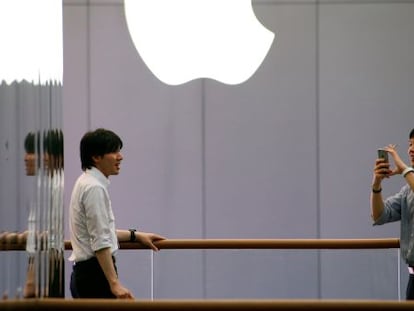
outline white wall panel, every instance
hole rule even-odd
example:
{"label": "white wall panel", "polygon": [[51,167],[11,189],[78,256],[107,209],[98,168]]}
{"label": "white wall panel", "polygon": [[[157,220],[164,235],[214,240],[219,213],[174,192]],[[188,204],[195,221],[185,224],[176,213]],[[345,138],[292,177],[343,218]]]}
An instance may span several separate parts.
{"label": "white wall panel", "polygon": [[[62,101],[63,101],[63,118],[65,182],[64,195],[65,225],[66,239],[69,239],[68,210],[71,191],[73,185],[81,170],[79,151],[79,145],[80,139],[85,131],[89,128],[90,111],[89,104],[89,73],[88,12],[86,6],[64,5],[63,10],[63,35],[64,61]],[[66,259],[65,272],[65,286],[66,296],[70,298],[69,286],[70,274],[72,270],[72,264]],[[66,258],[70,256],[70,252],[66,252]]]}
{"label": "white wall panel", "polygon": [[[256,14],[263,24],[276,34],[274,43],[263,64],[252,78],[243,84],[233,87],[211,82],[206,83],[205,117],[206,127],[206,238],[318,238],[318,231],[316,126],[315,11],[313,5],[266,5],[255,6]],[[276,250],[263,258],[263,253],[259,252],[228,256],[222,253],[207,253],[207,279],[215,282],[207,282],[207,297],[307,298],[318,296],[317,255],[313,251],[287,252]],[[298,275],[302,276],[303,282],[295,282]]]}

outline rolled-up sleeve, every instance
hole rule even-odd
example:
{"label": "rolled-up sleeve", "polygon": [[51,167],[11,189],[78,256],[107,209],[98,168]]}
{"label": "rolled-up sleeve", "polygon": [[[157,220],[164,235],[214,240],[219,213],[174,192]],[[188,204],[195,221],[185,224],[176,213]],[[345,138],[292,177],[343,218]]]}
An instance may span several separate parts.
{"label": "rolled-up sleeve", "polygon": [[379,218],[375,221],[373,225],[381,225],[386,223],[393,222],[401,220],[401,207],[402,195],[402,191],[400,191],[400,192],[394,195],[387,198],[384,202],[384,208],[383,212]]}

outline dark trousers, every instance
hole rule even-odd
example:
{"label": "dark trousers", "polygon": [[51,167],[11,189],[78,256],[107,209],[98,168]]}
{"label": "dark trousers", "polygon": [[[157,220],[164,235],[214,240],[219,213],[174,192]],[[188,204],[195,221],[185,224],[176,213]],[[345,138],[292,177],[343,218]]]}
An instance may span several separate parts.
{"label": "dark trousers", "polygon": [[49,288],[48,297],[64,297],[64,254],[63,250],[51,249],[49,252]]}
{"label": "dark trousers", "polygon": [[406,300],[414,300],[414,276],[413,274],[409,274],[409,278],[406,291]]}
{"label": "dark trousers", "polygon": [[[99,263],[96,257],[83,261],[74,264],[73,269],[71,276],[70,287],[71,293],[73,298],[116,298],[116,296],[111,292],[109,284]],[[114,258],[113,259],[114,265],[116,272],[117,270]]]}

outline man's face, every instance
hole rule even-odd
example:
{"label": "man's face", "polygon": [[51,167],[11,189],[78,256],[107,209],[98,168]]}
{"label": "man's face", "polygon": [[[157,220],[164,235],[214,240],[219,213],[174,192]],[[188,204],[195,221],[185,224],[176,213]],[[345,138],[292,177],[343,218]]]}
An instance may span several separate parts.
{"label": "man's face", "polygon": [[48,153],[46,151],[43,155],[43,162],[44,168],[47,169],[45,170],[50,169],[50,157]]}
{"label": "man's face", "polygon": [[28,176],[32,176],[36,175],[36,157],[35,153],[26,153],[24,159],[26,171],[26,175]]}
{"label": "man's face", "polygon": [[414,138],[411,138],[409,141],[408,154],[410,159],[411,165],[412,166],[414,166]]}
{"label": "man's face", "polygon": [[119,149],[118,151],[110,153],[108,153],[102,156],[97,156],[93,157],[93,158],[95,162],[95,167],[101,171],[107,178],[111,175],[118,175],[120,171],[120,165],[123,158],[122,154],[121,153]]}

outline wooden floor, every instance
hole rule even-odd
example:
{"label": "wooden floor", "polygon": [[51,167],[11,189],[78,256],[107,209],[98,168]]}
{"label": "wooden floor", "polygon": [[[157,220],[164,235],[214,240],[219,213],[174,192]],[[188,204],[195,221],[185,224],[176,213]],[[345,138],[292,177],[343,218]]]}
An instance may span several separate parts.
{"label": "wooden floor", "polygon": [[220,300],[152,300],[127,300],[91,299],[71,299],[43,298],[41,299],[32,299],[4,300],[0,301],[0,310],[91,310],[110,310],[114,311],[123,310],[227,310],[378,310],[414,310],[414,301],[366,300],[304,300],[300,299],[296,300],[269,300],[265,299],[255,300],[245,300],[241,299],[233,300],[228,299]]}

